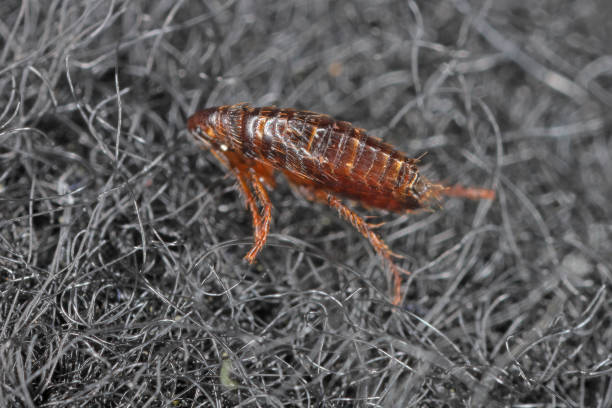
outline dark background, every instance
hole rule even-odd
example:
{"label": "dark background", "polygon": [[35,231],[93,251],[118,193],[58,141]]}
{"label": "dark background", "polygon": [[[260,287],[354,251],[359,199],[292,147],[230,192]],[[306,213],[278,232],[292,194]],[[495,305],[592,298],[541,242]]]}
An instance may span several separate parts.
{"label": "dark background", "polygon": [[[611,253],[612,249],[611,199],[612,11],[608,1],[478,1],[474,0],[402,1],[24,1],[4,0],[0,10],[0,406],[313,406],[412,406],[419,407],[506,406],[603,407],[612,405]],[[306,109],[330,114],[365,128],[414,157],[426,153],[421,170],[431,179],[497,189],[493,203],[447,199],[441,211],[399,215],[374,212],[375,221],[387,221],[378,231],[413,275],[403,283],[404,301],[399,309],[390,304],[389,276],[368,242],[331,210],[295,195],[283,180],[272,194],[274,220],[270,240],[253,267],[241,260],[252,243],[251,218],[226,171],[208,153],[197,148],[185,130],[186,118],[199,108],[237,102]]]}

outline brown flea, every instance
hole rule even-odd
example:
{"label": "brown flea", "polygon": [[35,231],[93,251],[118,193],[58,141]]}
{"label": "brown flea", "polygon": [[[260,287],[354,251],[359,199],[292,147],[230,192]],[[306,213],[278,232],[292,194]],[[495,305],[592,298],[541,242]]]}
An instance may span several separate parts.
{"label": "brown flea", "polygon": [[[209,108],[196,113],[188,119],[188,129],[193,136],[211,150],[217,159],[233,172],[253,217],[254,231],[254,245],[245,257],[251,264],[265,243],[270,227],[272,206],[266,189],[275,187],[274,173],[279,170],[309,199],[324,203],[337,210],[340,216],[350,222],[372,245],[380,257],[384,259],[394,275],[394,289],[393,304],[400,304],[401,272],[408,273],[394,264],[392,258],[397,257],[373,231],[376,225],[370,224],[339,200],[338,196],[353,200],[368,208],[375,208],[397,212],[409,212],[430,207],[441,195],[479,199],[494,199],[495,192],[488,189],[457,186],[447,187],[432,183],[420,174],[417,165],[418,159],[410,159],[390,145],[343,121],[336,120],[327,115],[306,111],[268,107],[255,108],[245,103]],[[260,214],[258,204],[263,208]]]}

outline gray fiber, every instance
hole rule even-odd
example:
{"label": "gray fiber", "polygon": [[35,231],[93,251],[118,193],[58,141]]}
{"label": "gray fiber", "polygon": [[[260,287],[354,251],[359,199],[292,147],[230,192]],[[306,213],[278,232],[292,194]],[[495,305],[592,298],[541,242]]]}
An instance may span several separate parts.
{"label": "gray fiber", "polygon": [[[0,407],[612,407],[612,137],[612,4],[607,0],[426,0],[228,0],[86,0],[0,1]],[[393,306],[390,273],[366,239],[328,207],[302,198],[281,176],[272,194],[273,220],[269,240],[253,266],[242,259],[252,244],[253,222],[230,174],[186,132],[186,119],[198,109],[239,102],[311,110],[349,121],[414,157],[421,157],[421,171],[432,181],[495,189],[495,201],[445,198],[435,210],[399,215],[352,206],[371,223],[384,223],[375,230],[401,258],[396,263],[412,273],[403,280],[401,305]]]}

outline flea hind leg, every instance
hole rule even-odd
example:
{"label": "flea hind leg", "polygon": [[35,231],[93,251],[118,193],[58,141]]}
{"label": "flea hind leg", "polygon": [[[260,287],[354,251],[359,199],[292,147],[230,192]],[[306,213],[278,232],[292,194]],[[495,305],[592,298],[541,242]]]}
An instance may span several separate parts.
{"label": "flea hind leg", "polygon": [[393,300],[393,305],[398,305],[401,301],[401,273],[410,274],[406,270],[397,266],[393,261],[393,257],[400,257],[392,252],[382,239],[372,230],[380,225],[370,225],[358,214],[341,202],[337,197],[322,190],[311,189],[304,187],[299,189],[306,197],[312,200],[322,202],[337,210],[340,216],[349,222],[366,238],[367,238],[379,256],[386,262],[393,274],[394,279]]}
{"label": "flea hind leg", "polygon": [[474,187],[465,187],[459,184],[444,188],[441,193],[447,196],[454,197],[461,197],[473,200],[494,200],[496,195],[495,191],[490,189]]}
{"label": "flea hind leg", "polygon": [[271,215],[272,205],[267,192],[263,184],[256,173],[250,173],[250,180],[255,192],[257,198],[262,206],[262,215],[257,214],[257,220],[254,212],[255,234],[254,245],[244,258],[251,263],[252,263],[265,244],[269,231],[271,220]]}

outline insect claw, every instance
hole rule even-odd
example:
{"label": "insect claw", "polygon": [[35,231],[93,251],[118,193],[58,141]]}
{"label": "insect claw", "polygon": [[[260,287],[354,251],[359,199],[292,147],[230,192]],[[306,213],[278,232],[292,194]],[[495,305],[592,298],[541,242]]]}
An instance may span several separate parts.
{"label": "insect claw", "polygon": [[379,222],[381,223],[377,223],[375,224],[369,223],[367,224],[370,229],[375,229],[380,227],[384,225],[386,223],[384,222]]}
{"label": "insect claw", "polygon": [[259,252],[262,248],[262,246],[255,244],[250,250],[244,257],[244,258],[249,264],[253,264]]}
{"label": "insect claw", "polygon": [[387,251],[391,257],[398,259],[405,259],[405,256],[399,254],[392,251],[388,249]]}
{"label": "insect claw", "polygon": [[253,264],[254,263],[256,254],[254,254],[252,253],[253,249],[251,249],[251,251],[244,256],[244,258],[249,264]]}

